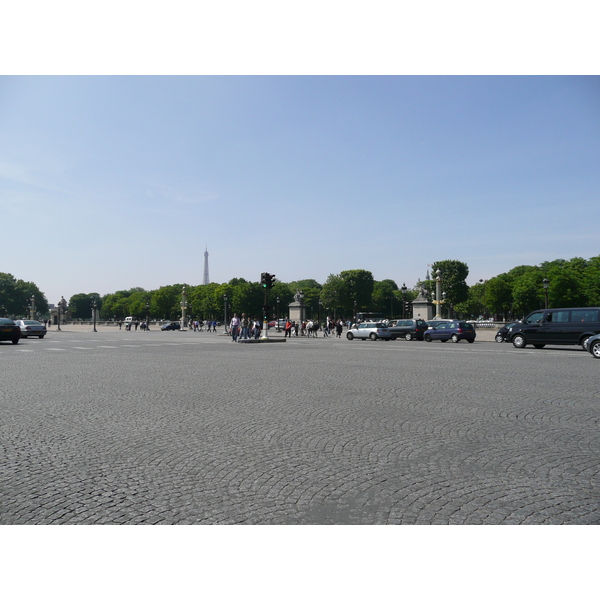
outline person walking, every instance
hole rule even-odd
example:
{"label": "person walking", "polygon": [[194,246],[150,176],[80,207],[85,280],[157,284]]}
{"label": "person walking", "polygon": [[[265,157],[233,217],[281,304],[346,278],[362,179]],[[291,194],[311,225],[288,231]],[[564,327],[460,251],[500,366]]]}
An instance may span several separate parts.
{"label": "person walking", "polygon": [[245,313],[242,313],[241,322],[241,332],[240,339],[248,339],[249,335],[249,324],[250,322],[248,318]]}
{"label": "person walking", "polygon": [[262,329],[260,321],[256,318],[254,321],[254,339],[258,339],[260,335]]}
{"label": "person walking", "polygon": [[230,331],[232,338],[232,342],[237,342],[237,339],[239,334],[240,320],[237,316],[237,313],[234,313],[234,315],[230,323]]}
{"label": "person walking", "polygon": [[289,318],[286,320],[284,331],[284,337],[290,337],[291,339],[292,324]]}

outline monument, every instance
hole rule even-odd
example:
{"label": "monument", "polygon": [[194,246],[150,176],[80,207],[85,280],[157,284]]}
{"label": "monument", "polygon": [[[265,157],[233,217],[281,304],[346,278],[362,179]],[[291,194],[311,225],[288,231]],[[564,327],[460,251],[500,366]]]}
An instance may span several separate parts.
{"label": "monument", "polygon": [[418,284],[420,289],[419,294],[412,302],[413,318],[416,319],[431,320],[433,317],[433,305],[424,283],[419,281]]}
{"label": "monument", "polygon": [[203,281],[203,285],[205,285],[209,284],[209,273],[208,258],[209,254],[206,246],[206,249],[204,253],[204,266]]}

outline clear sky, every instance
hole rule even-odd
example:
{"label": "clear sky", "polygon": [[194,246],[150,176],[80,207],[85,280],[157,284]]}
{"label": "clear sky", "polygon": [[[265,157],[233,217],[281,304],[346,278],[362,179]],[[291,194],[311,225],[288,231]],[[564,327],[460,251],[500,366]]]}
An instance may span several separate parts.
{"label": "clear sky", "polygon": [[284,281],[312,278],[323,283],[329,274],[348,269],[368,269],[377,280],[389,278],[412,287],[435,260],[456,259],[468,263],[471,283],[505,272],[515,266],[577,256],[588,258],[599,254],[600,192],[600,77],[560,76],[9,76],[0,78],[0,201],[4,221],[0,270],[37,284],[51,303],[77,293],[108,293],[137,286],[152,289],[174,283],[202,284],[203,252],[208,246],[211,282],[225,282],[236,276],[257,282],[264,270]]}

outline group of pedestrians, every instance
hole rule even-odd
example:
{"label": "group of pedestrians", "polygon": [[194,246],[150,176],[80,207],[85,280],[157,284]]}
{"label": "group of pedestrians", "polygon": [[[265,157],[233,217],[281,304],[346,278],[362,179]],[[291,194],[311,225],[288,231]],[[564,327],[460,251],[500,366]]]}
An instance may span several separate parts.
{"label": "group of pedestrians", "polygon": [[207,332],[216,332],[216,329],[219,323],[215,320],[211,321],[210,319],[205,321],[201,319],[202,320],[193,320],[190,324],[194,332],[200,332],[204,331],[205,326]]}
{"label": "group of pedestrians", "polygon": [[296,336],[317,337],[317,332],[322,331],[325,338],[335,334],[338,339],[342,335],[344,323],[339,319],[336,321],[327,316],[327,322],[320,324],[312,320],[306,320],[300,323],[287,319],[284,328],[284,336],[289,337]]}
{"label": "group of pedestrians", "polygon": [[262,329],[261,321],[255,318],[250,318],[243,312],[240,319],[235,312],[229,326],[230,330],[229,333],[232,338],[232,342],[236,342],[243,339],[259,339]]}

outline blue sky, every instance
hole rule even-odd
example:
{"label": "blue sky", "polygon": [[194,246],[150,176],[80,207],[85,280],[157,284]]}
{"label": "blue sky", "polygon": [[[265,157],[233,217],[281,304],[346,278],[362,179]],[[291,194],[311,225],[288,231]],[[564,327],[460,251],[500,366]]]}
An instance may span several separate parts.
{"label": "blue sky", "polygon": [[356,268],[371,270],[376,280],[389,278],[412,287],[435,260],[458,259],[469,264],[471,284],[522,264],[599,255],[598,228],[600,221],[600,77],[563,76],[0,76],[0,203],[4,217],[16,225],[3,229],[1,270],[37,284],[51,303],[79,292],[104,294],[137,286],[152,289],[173,283],[201,284],[205,246],[210,252],[210,281],[225,282],[236,276],[258,282],[261,271],[269,271],[285,282],[312,277],[323,283],[329,274]]}

